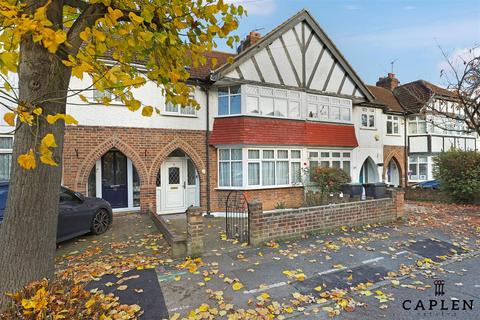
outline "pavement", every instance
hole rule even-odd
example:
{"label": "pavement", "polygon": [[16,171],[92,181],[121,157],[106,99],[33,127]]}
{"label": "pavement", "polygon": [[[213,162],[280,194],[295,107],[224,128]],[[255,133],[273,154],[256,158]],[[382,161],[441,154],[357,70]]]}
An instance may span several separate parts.
{"label": "pavement", "polygon": [[[269,305],[280,305],[287,312],[279,312],[282,317],[296,319],[325,319],[335,316],[341,319],[452,319],[457,316],[466,319],[480,319],[480,295],[480,246],[478,228],[463,225],[455,229],[455,225],[416,224],[415,220],[402,223],[354,228],[344,228],[328,234],[323,234],[295,241],[289,241],[258,248],[240,248],[236,251],[222,252],[205,257],[202,265],[195,273],[179,270],[159,276],[159,282],[170,317],[185,317],[189,315],[206,316],[213,309],[213,314],[232,305],[228,313],[257,312],[251,319],[259,318]],[[473,301],[473,310],[439,310],[442,298],[450,307],[454,299]],[[443,296],[434,296],[434,279],[445,280]],[[340,292],[342,299],[331,298],[323,292]],[[428,309],[430,299],[438,300],[438,308]],[[419,299],[426,304],[427,310],[415,309]],[[426,207],[413,205],[408,210],[418,213]],[[241,290],[234,290],[235,282],[242,285]],[[406,311],[403,307],[403,302],[409,299],[413,302],[405,302]],[[350,307],[342,308],[342,304],[348,303]],[[428,215],[428,211],[421,214]]]}
{"label": "pavement", "polygon": [[[115,293],[123,304],[138,304],[142,309],[141,320],[178,319],[268,319],[272,316],[276,319],[422,319],[480,319],[480,208],[439,205],[428,203],[410,203],[407,207],[407,216],[404,221],[383,225],[370,225],[352,228],[343,227],[331,232],[278,243],[271,242],[261,247],[250,247],[225,239],[222,221],[206,219],[206,230],[209,234],[206,255],[198,260],[174,261],[168,258],[168,247],[146,216],[128,215],[117,218],[112,229],[101,237],[87,236],[62,244],[58,251],[57,268],[74,268],[78,277],[84,279],[95,273],[87,288]],[[442,289],[434,284],[434,280],[444,281]]]}

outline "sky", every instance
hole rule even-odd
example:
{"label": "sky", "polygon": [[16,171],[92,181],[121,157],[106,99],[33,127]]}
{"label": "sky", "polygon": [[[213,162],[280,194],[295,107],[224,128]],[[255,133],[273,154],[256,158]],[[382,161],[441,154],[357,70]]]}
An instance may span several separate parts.
{"label": "sky", "polygon": [[[445,59],[442,54],[442,50],[451,56],[465,55],[471,47],[480,47],[480,0],[225,0],[242,5],[248,11],[248,16],[242,19],[236,33],[243,39],[251,30],[258,30],[263,35],[299,11],[305,8],[309,11],[332,40],[365,83],[374,85],[380,76],[384,76],[392,70],[391,62],[393,61],[393,71],[402,83],[423,79],[436,84],[445,85],[445,79],[440,77],[440,70],[445,67]],[[225,45],[220,45],[219,49],[225,51],[233,51]]]}

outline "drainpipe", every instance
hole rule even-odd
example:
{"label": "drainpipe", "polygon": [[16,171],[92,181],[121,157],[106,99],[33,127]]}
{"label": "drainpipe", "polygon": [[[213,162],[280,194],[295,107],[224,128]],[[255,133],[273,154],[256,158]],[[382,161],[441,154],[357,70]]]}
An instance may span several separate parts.
{"label": "drainpipe", "polygon": [[205,140],[206,162],[206,184],[207,190],[206,194],[207,198],[207,209],[206,211],[207,217],[211,217],[211,201],[210,178],[210,161],[209,142],[210,124],[209,126],[210,118],[210,114],[209,93],[210,85],[203,87],[206,94],[206,135]]}

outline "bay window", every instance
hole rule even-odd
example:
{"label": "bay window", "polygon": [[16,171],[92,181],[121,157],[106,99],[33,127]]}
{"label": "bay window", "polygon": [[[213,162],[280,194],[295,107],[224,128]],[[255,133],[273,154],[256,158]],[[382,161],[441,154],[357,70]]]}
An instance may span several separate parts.
{"label": "bay window", "polygon": [[[219,159],[219,187],[243,187],[250,188],[259,187],[259,188],[297,185],[302,182],[301,175],[301,165],[302,157],[301,150],[279,149],[270,149],[257,148],[253,149],[218,149]],[[247,177],[243,183],[242,168],[246,168],[244,174]]]}
{"label": "bay window", "polygon": [[243,185],[242,160],[242,149],[218,149],[219,159],[219,187],[240,187]]}
{"label": "bay window", "polygon": [[231,86],[229,87],[224,87],[218,88],[218,115],[224,115],[241,114],[241,86]]}
{"label": "bay window", "polygon": [[10,174],[10,170],[12,157],[13,137],[11,136],[1,136],[0,139],[0,180],[4,181],[5,180],[9,180]]}
{"label": "bay window", "polygon": [[292,118],[299,118],[300,116],[301,95],[297,92],[280,89],[267,88],[249,85],[246,88],[246,113],[273,117]]}
{"label": "bay window", "polygon": [[410,180],[414,181],[421,180],[428,180],[428,160],[427,156],[415,155],[411,155],[413,156],[409,156],[409,176]]}
{"label": "bay window", "polygon": [[347,122],[351,122],[351,100],[308,94],[307,95],[307,118],[315,120],[336,121]]}
{"label": "bay window", "polygon": [[400,120],[401,119],[397,116],[388,115],[387,117],[386,128],[387,134],[389,134],[394,135],[399,134]]}

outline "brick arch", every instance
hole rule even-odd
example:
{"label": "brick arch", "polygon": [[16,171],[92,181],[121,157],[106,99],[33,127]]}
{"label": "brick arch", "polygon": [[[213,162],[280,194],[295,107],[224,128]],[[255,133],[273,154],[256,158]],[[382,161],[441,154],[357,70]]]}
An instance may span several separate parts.
{"label": "brick arch", "polygon": [[140,184],[148,184],[147,167],[141,158],[133,148],[126,143],[115,136],[106,140],[94,148],[84,159],[77,173],[75,181],[75,190],[79,190],[83,186],[87,185],[87,180],[90,173],[97,160],[103,156],[107,152],[111,149],[115,148],[122,152],[127,158],[131,160],[136,169],[140,179]]}
{"label": "brick arch", "polygon": [[389,164],[392,159],[396,162],[399,171],[400,179],[400,185],[404,185],[404,168],[403,164],[404,162],[398,159],[402,159],[402,156],[399,150],[393,150],[389,152],[385,158],[383,169],[382,178],[386,180],[387,169]]}
{"label": "brick arch", "polygon": [[204,174],[202,174],[202,170],[206,170],[205,164],[194,148],[193,148],[187,143],[181,139],[176,138],[168,144],[158,153],[154,159],[150,169],[149,176],[150,181],[153,183],[156,181],[157,174],[160,169],[161,165],[165,160],[174,150],[179,149],[183,151],[192,161],[195,166],[197,171],[199,175],[201,186],[204,182]]}

